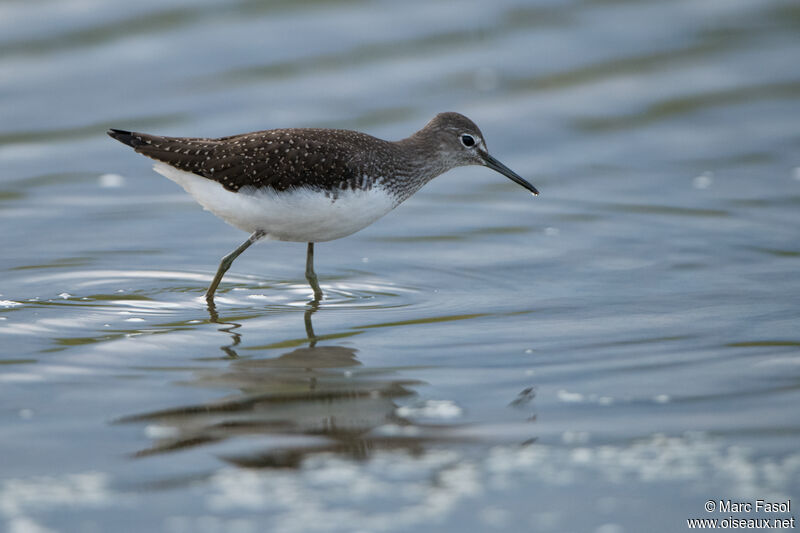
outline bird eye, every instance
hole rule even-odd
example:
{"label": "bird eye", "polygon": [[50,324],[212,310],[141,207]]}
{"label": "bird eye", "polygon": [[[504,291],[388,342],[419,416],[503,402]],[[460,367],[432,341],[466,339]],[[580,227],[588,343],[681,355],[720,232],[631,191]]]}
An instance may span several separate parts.
{"label": "bird eye", "polygon": [[475,140],[471,135],[467,134],[462,134],[460,138],[462,144],[466,147],[471,147],[475,145]]}

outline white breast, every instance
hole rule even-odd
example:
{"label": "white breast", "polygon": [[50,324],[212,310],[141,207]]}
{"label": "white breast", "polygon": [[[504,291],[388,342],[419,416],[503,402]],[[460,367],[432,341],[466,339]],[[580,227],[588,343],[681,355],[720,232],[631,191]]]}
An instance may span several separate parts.
{"label": "white breast", "polygon": [[389,212],[397,205],[388,191],[379,185],[373,186],[370,190],[340,191],[335,199],[313,189],[301,188],[289,191],[277,192],[269,189],[253,190],[241,189],[237,192],[228,191],[219,183],[188,172],[182,171],[163,163],[155,163],[154,170],[180,185],[202,206],[235,227],[250,233],[263,230],[267,239],[298,242],[322,242],[344,237],[362,229]]}

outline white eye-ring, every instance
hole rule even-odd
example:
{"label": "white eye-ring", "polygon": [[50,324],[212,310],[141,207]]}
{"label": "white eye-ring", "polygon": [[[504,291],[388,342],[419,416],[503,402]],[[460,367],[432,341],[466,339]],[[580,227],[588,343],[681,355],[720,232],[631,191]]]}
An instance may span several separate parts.
{"label": "white eye-ring", "polygon": [[462,145],[468,148],[474,146],[476,143],[475,139],[472,135],[468,134],[463,134],[460,136],[460,140],[462,144]]}

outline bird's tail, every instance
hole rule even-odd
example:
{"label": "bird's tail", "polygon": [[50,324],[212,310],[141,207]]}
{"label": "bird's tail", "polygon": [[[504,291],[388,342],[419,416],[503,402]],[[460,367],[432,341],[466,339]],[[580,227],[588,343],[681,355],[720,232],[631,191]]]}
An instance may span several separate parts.
{"label": "bird's tail", "polygon": [[137,138],[137,137],[133,132],[117,129],[112,128],[107,131],[108,135],[122,143],[135,148],[137,146],[143,144],[141,138]]}

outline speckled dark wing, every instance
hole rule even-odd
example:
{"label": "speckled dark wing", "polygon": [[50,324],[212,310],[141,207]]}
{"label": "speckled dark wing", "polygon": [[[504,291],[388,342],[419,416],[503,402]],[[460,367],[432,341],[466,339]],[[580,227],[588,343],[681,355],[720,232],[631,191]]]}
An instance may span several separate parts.
{"label": "speckled dark wing", "polygon": [[214,139],[165,137],[119,130],[108,130],[110,136],[134,148],[137,152],[180,169],[220,183],[225,189],[235,192],[243,187],[270,188],[279,191],[303,186],[331,190],[353,188],[363,182],[363,175],[370,170],[365,165],[366,155],[373,151],[386,151],[389,143],[362,133],[346,130],[318,129],[277,129]]}

